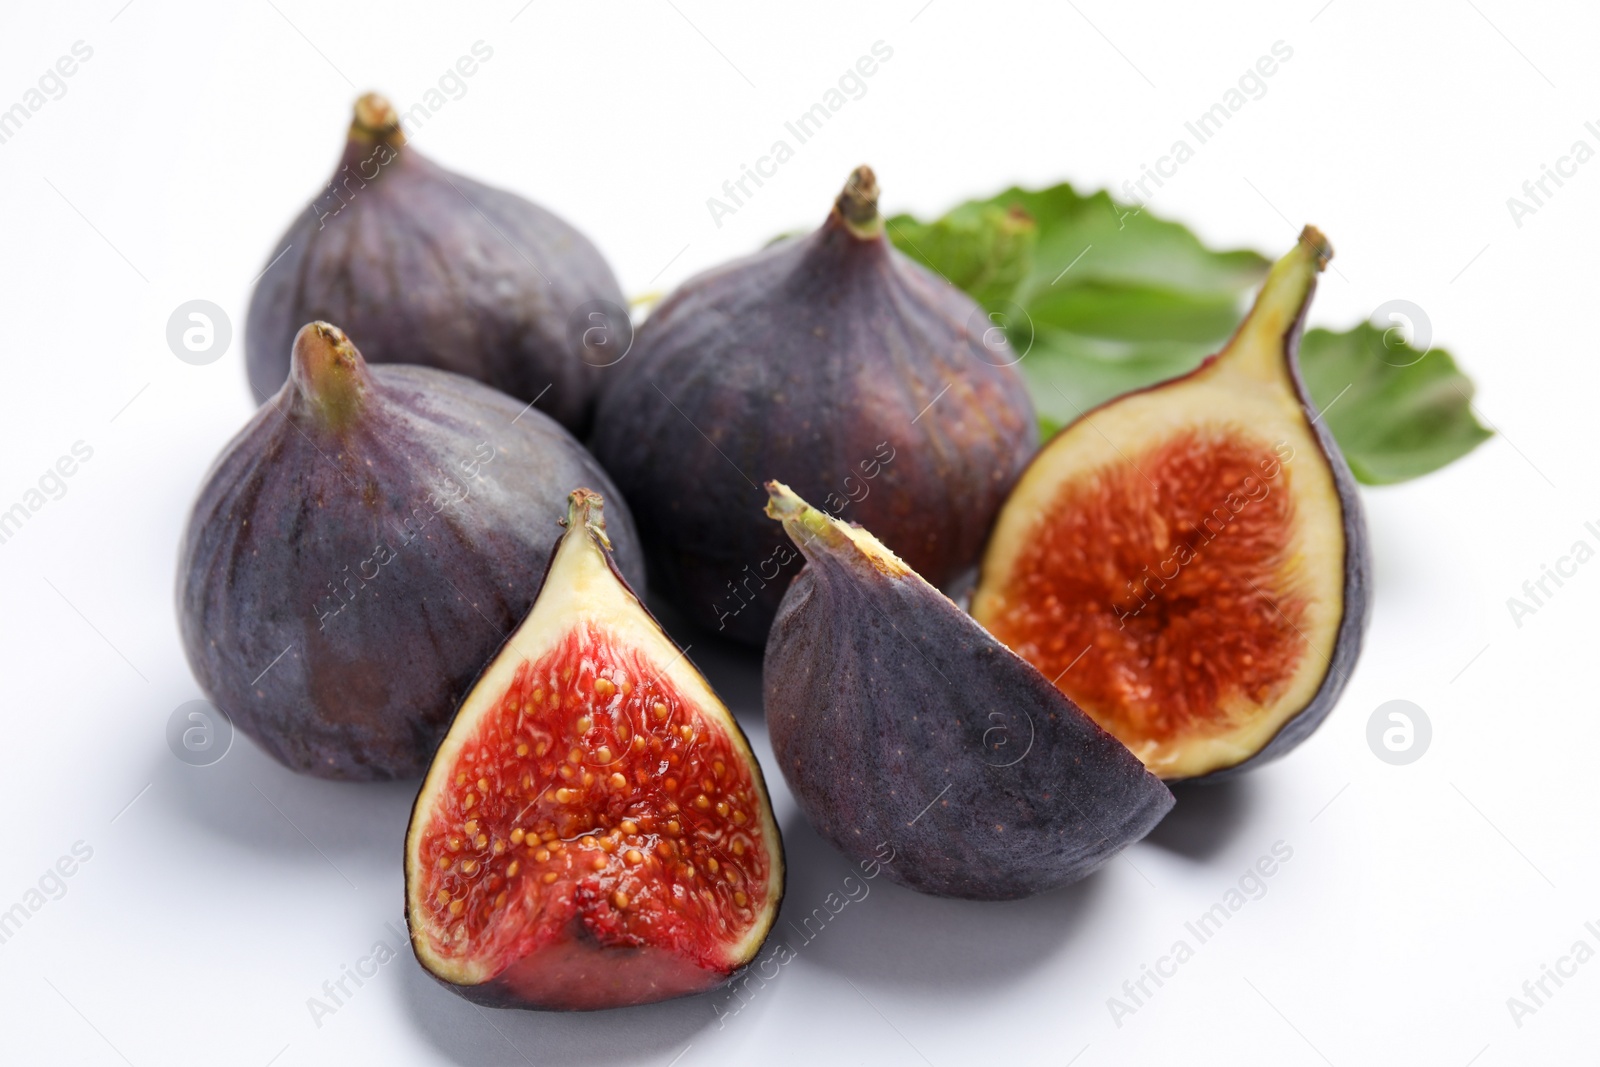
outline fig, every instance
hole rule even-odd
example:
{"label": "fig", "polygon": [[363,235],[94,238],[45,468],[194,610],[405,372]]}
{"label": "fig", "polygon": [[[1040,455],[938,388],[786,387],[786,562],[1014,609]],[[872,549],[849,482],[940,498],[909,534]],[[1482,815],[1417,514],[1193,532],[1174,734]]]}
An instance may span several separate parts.
{"label": "fig", "polygon": [[[455,374],[424,367],[368,366],[341,329],[319,321],[305,326],[294,341],[291,378],[220,454],[204,481],[180,550],[178,604],[183,646],[204,693],[270,754],[294,770],[336,779],[414,778],[422,774],[462,695],[537,594],[552,532],[557,530],[569,491],[583,484],[612,488],[593,458],[556,422],[494,390]],[[612,520],[620,566],[638,581],[644,562],[622,501],[614,499]]]}
{"label": "fig", "polygon": [[977,305],[951,285],[895,250],[884,235],[874,172],[861,166],[851,176],[821,228],[685,282],[640,328],[632,354],[600,400],[592,449],[623,490],[641,526],[654,586],[699,624],[744,643],[761,644],[800,560],[775,526],[761,518],[762,481],[783,478],[831,512],[868,526],[931,582],[944,586],[974,571],[996,512],[1037,445],[1036,419],[1013,354]]}
{"label": "fig", "polygon": [[247,372],[258,402],[276,393],[291,369],[286,358],[297,329],[310,320],[335,321],[358,339],[369,362],[417,364],[453,371],[489,384],[546,412],[577,434],[586,433],[605,367],[615,362],[632,334],[618,282],[594,245],[564,220],[514,194],[481,184],[437,165],[408,144],[395,109],[381,95],[369,94],[357,101],[344,152],[328,187],[289,228],[252,293],[246,328]]}
{"label": "fig", "polygon": [[1175,803],[1170,793],[1131,752],[865,529],[845,524],[808,504],[781,483],[771,482],[768,514],[780,521],[808,561],[786,592],[766,646],[763,672],[766,719],[777,761],[800,806],[818,833],[858,863],[893,858],[881,868],[897,882],[924,893],[973,899],[1014,899],[1079,880],[1152,829]]}
{"label": "fig", "polygon": [[1062,430],[1039,452],[1001,511],[972,601],[973,614],[1166,780],[1217,777],[1282,755],[1306,739],[1330,712],[1356,663],[1370,611],[1371,565],[1363,511],[1350,470],[1305,389],[1296,360],[1299,340],[1318,275],[1333,253],[1323,234],[1307,226],[1293,249],[1272,268],[1248,315],[1222,350],[1186,375],[1107,402]]}
{"label": "fig", "polygon": [[646,609],[612,560],[600,495],[581,488],[571,495],[566,533],[557,542],[536,604],[472,687],[439,749],[414,805],[406,843],[407,912],[414,950],[423,967],[451,990],[479,1004],[549,1010],[588,1010],[652,1002],[710,990],[728,981],[757,955],[776,917],[784,883],[784,857],[759,765],[734,717]]}

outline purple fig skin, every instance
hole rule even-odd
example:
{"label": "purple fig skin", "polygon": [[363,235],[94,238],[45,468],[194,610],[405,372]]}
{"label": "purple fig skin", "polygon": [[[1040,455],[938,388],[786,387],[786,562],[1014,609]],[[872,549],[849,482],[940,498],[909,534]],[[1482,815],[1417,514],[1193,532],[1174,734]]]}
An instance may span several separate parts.
{"label": "purple fig skin", "polygon": [[[288,355],[297,329],[313,319],[338,323],[359,341],[368,363],[420,364],[463,374],[537,406],[578,435],[586,432],[610,354],[602,347],[588,348],[589,338],[632,336],[618,282],[594,245],[562,219],[514,194],[477,183],[434,164],[407,143],[393,107],[371,94],[359,100],[344,153],[330,184],[299,216],[275,246],[276,261],[264,272],[252,295],[246,327],[247,363],[252,390],[259,403],[277,392],[289,373]],[[576,329],[570,319],[589,301],[604,301],[598,333],[587,315]]]}
{"label": "purple fig skin", "polygon": [[600,400],[592,448],[627,496],[644,536],[653,583],[696,623],[742,643],[761,644],[800,560],[777,526],[761,518],[763,480],[782,479],[823,508],[869,527],[931,582],[946,587],[975,567],[998,509],[1037,445],[1037,419],[1009,348],[984,346],[984,313],[964,293],[896,251],[883,234],[873,173],[863,166],[854,175],[821,228],[691,279],[641,325],[632,352]]}
{"label": "purple fig skin", "polygon": [[1082,878],[1152,829],[1175,803],[1170,792],[1140,761],[1025,661],[1007,649],[950,600],[891,555],[864,551],[849,535],[774,482],[772,515],[783,518],[808,562],[787,590],[767,642],[763,672],[766,721],[778,766],[815,830],[853,861],[882,861],[881,843],[893,848],[893,859],[881,867],[890,878],[921,893],[981,900],[1015,899],[1054,889]]}
{"label": "purple fig skin", "polygon": [[271,755],[295,771],[331,778],[364,780],[418,777],[424,772],[458,702],[537,596],[570,490],[589,485],[604,493],[618,565],[636,587],[644,572],[636,532],[620,496],[593,458],[553,420],[478,382],[427,367],[367,366],[342,331],[314,322],[296,338],[293,376],[221,453],[203,483],[180,549],[177,609],[186,654],[205,695]]}

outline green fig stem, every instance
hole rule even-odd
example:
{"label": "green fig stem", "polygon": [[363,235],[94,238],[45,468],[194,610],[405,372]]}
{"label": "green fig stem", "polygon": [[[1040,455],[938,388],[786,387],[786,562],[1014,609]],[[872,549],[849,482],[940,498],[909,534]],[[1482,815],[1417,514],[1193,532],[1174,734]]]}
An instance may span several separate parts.
{"label": "green fig stem", "polygon": [[1270,380],[1282,371],[1289,334],[1297,327],[1314,292],[1318,274],[1322,272],[1333,255],[1331,243],[1317,228],[1307,225],[1302,231],[1296,246],[1273,265],[1249,312],[1218,361],[1230,369],[1241,372],[1257,380]]}
{"label": "green fig stem", "polygon": [[568,516],[564,521],[570,530],[585,529],[608,552],[612,546],[605,529],[603,509],[604,503],[602,495],[594,490],[580,487],[570,493]]}
{"label": "green fig stem", "polygon": [[369,92],[358,99],[354,107],[354,113],[349,132],[349,140],[365,144],[372,145],[383,143],[397,148],[405,145],[406,139],[397,111],[386,97],[374,92]]}
{"label": "green fig stem", "polygon": [[326,322],[316,321],[301,328],[294,341],[291,359],[291,377],[304,411],[320,425],[336,430],[346,427],[356,418],[363,407],[371,385],[371,376],[361,355],[341,329]]}
{"label": "green fig stem", "polygon": [[836,201],[834,210],[847,229],[858,238],[869,239],[881,236],[883,223],[878,211],[879,190],[874,173],[870,167],[863,165],[853,171]]}
{"label": "green fig stem", "polygon": [[911,569],[867,530],[843,522],[830,516],[809,504],[785,484],[777,481],[769,481],[765,484],[770,497],[765,511],[769,517],[781,521],[790,537],[806,556],[814,556],[814,543],[845,559],[863,561],[879,573],[896,577],[912,574]]}
{"label": "green fig stem", "polygon": [[783,523],[787,531],[796,542],[802,544],[817,536],[828,537],[833,534],[835,540],[840,540],[832,528],[832,521],[827,516],[810,505],[785,484],[777,481],[767,481],[765,486],[769,494],[769,500],[765,509],[767,516]]}

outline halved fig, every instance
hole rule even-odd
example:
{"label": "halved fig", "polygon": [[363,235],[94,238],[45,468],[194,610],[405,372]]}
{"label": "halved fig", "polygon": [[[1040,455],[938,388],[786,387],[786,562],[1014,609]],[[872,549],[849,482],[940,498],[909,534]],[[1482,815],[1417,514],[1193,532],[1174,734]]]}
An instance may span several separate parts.
{"label": "halved fig", "polygon": [[1280,756],[1308,737],[1332,709],[1357,659],[1369,613],[1370,560],[1363,512],[1351,472],[1303,387],[1296,358],[1304,317],[1332,247],[1315,228],[1306,227],[1295,248],[1273,267],[1251,311],[1223,350],[1187,375],[1111,401],[1066,427],[1040,451],[1002,510],[986,554],[971,610],[983,625],[1035,666],[1165,780],[1213,776]]}
{"label": "halved fig", "polygon": [[651,1002],[709,990],[725,982],[755,957],[774,922],[784,883],[784,856],[759,766],[733,716],[631,591],[611,559],[599,495],[583,488],[571,494],[568,521],[533,609],[481,675],[455,716],[414,805],[406,846],[407,913],[415,953],[426,970],[457,993],[480,1004],[553,1010],[588,1010]]}
{"label": "halved fig", "polygon": [[767,722],[776,758],[800,806],[818,832],[853,860],[878,864],[891,879],[923,893],[972,899],[1013,899],[1077,881],[1152,829],[1174,803],[1170,793],[1126,748],[867,531],[816,510],[781,483],[769,482],[769,515],[780,520],[808,561],[785,594],[765,648],[764,691]]}

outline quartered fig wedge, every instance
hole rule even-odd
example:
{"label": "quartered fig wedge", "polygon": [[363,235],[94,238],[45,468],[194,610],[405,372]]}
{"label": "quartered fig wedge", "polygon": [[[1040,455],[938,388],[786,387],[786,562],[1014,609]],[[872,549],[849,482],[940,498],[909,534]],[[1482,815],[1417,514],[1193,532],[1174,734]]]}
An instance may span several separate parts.
{"label": "quartered fig wedge", "polygon": [[767,513],[780,521],[808,561],[785,595],[765,649],[764,680],[767,723],[778,763],[801,807],[818,832],[854,860],[878,862],[891,878],[920,892],[973,899],[1019,898],[1076,881],[1149,832],[1173,804],[1172,795],[1121,743],[1100,728],[1036,670],[1005,647],[866,530],[844,524],[807,504],[786,487],[773,481]]}
{"label": "quartered fig wedge", "polygon": [[435,758],[414,806],[406,846],[407,910],[416,957],[433,976],[467,999],[489,1005],[557,1010],[586,1010],[651,1002],[709,990],[725,982],[756,956],[776,916],[784,882],[783,853],[759,766],[733,716],[634,595],[612,562],[598,493],[573,492],[566,533],[558,543],[537,602],[468,694]]}
{"label": "quartered fig wedge", "polygon": [[616,362],[621,338],[632,337],[618,283],[594,244],[561,218],[511,192],[488,186],[437,165],[408,143],[398,111],[383,96],[368,94],[358,99],[338,169],[280,240],[251,297],[246,334],[248,376],[258,401],[274,395],[290,370],[286,355],[295,332],[308,320],[336,321],[358,340],[370,362],[426,365],[467,375],[535,405],[576,434],[586,433],[605,368]]}
{"label": "quartered fig wedge", "polygon": [[1370,561],[1363,513],[1351,472],[1303,387],[1295,359],[1305,315],[1331,247],[1319,231],[1307,226],[1296,247],[1273,267],[1251,311],[1223,350],[1187,375],[1111,401],[1065,428],[1041,450],[1000,512],[971,608],[978,621],[1034,665],[1164,779],[1186,779],[1221,773],[1280,756],[1304,740],[1331,711],[1358,657],[1369,612]]}
{"label": "quartered fig wedge", "polygon": [[748,645],[761,643],[800,561],[777,527],[761,517],[761,481],[781,478],[828,511],[871,528],[935,585],[949,586],[974,572],[998,509],[1037,445],[1036,418],[1014,354],[972,299],[896,250],[886,237],[874,172],[862,166],[851,175],[820,228],[689,280],[642,324],[633,351],[600,400],[592,447],[633,508],[650,554],[651,583],[694,621]]}
{"label": "quartered fig wedge", "polygon": [[[206,694],[270,754],[294,770],[331,778],[383,779],[421,776],[467,687],[533,600],[570,491],[581,485],[611,486],[595,460],[552,419],[468,378],[425,367],[369,366],[340,328],[319,321],[300,329],[293,346],[290,380],[252,418],[215,461],[199,493],[180,549],[178,607],[185,652]],[[621,499],[612,501],[613,529],[623,570],[642,579],[643,560]]]}

